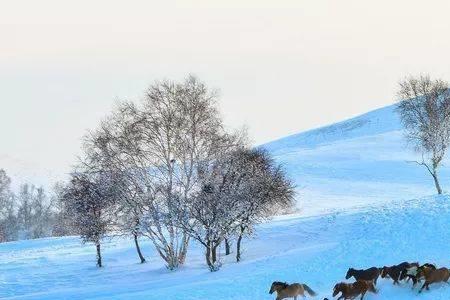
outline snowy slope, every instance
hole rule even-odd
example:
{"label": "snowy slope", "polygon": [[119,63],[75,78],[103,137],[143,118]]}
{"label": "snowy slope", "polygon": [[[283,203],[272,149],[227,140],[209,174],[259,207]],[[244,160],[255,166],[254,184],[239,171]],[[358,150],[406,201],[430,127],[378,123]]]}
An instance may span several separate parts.
{"label": "snowy slope", "polygon": [[[330,298],[333,285],[342,280],[348,267],[361,268],[394,264],[405,260],[436,263],[440,266],[450,266],[450,196],[436,197],[432,182],[423,169],[406,161],[415,159],[416,155],[406,147],[399,121],[392,105],[340,123],[298,134],[264,145],[285,167],[298,186],[300,214],[279,217],[257,228],[257,238],[244,241],[243,261],[237,265],[231,257],[221,257],[225,266],[218,272],[210,273],[203,262],[203,249],[194,243],[190,249],[186,266],[175,272],[167,271],[147,240],[141,240],[148,263],[140,266],[131,240],[123,238],[113,238],[104,245],[105,268],[95,269],[95,248],[91,245],[82,245],[77,237],[55,238],[0,244],[0,299],[203,299],[232,300],[275,299],[267,293],[271,282],[276,280],[305,282],[320,294],[316,299]],[[387,280],[380,280],[378,295],[368,295],[366,300],[419,299],[450,300],[450,286],[439,284],[420,296],[406,284],[396,288]],[[445,166],[442,171],[442,182],[445,187],[449,181],[450,171]]]}
{"label": "snowy slope", "polygon": [[[258,228],[258,237],[245,243],[244,261],[240,263],[226,262],[220,271],[211,274],[204,266],[202,250],[196,245],[191,250],[186,267],[176,272],[166,271],[148,243],[144,243],[143,249],[150,262],[140,266],[131,241],[118,238],[107,243],[105,253],[106,267],[98,270],[94,266],[94,246],[82,246],[77,238],[48,239],[4,244],[0,245],[0,299],[9,299],[211,299],[229,300],[258,299],[275,299],[267,293],[272,280],[298,281],[305,282],[320,294],[318,298],[329,297],[334,283],[342,281],[349,266],[361,268],[388,265],[406,260],[436,263],[440,266],[450,266],[450,197],[443,196],[395,203],[350,213],[343,212],[307,218],[291,216],[277,219]],[[367,299],[419,299],[450,300],[450,285],[438,284],[418,297],[417,290],[411,290],[410,285],[405,283],[400,286],[393,286],[389,280],[380,280],[378,295],[369,295]]]}
{"label": "snowy slope", "polygon": [[[342,122],[287,137],[264,145],[286,169],[297,185],[299,198],[298,204],[304,214],[313,215],[330,211],[336,208],[348,208],[398,200],[405,200],[424,195],[431,195],[435,193],[434,186],[431,178],[422,167],[410,162],[421,158],[408,147],[394,104]],[[441,171],[442,182],[450,182],[450,169],[445,166],[449,162],[444,162],[444,166]]]}

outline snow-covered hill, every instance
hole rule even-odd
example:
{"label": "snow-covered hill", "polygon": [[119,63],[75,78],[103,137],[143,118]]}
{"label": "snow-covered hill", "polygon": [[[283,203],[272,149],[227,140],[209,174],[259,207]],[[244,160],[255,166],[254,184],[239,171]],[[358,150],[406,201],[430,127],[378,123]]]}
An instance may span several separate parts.
{"label": "snow-covered hill", "polygon": [[[399,118],[395,110],[395,105],[391,105],[342,122],[286,137],[261,146],[269,150],[285,167],[297,185],[299,198],[298,204],[304,214],[309,215],[315,215],[333,210],[337,208],[348,208],[373,204],[379,204],[395,200],[406,200],[419,196],[435,194],[435,189],[432,179],[420,165],[410,162],[421,158],[407,145]],[[441,179],[445,188],[446,182],[450,182],[450,168],[446,167],[447,161],[441,170]]]}
{"label": "snow-covered hill", "polygon": [[[186,266],[175,272],[167,271],[147,240],[143,239],[142,247],[148,261],[145,265],[139,264],[132,241],[124,238],[113,238],[104,245],[105,268],[95,268],[95,248],[91,245],[82,245],[77,237],[53,238],[0,244],[0,299],[181,299],[251,300],[275,299],[267,292],[273,280],[306,283],[320,294],[316,299],[331,298],[331,289],[336,282],[343,280],[348,267],[362,268],[387,265],[405,261],[433,262],[440,266],[450,266],[450,196],[434,196],[433,183],[421,167],[407,162],[417,157],[406,146],[399,121],[392,105],[340,123],[298,134],[264,145],[285,167],[298,186],[300,210],[298,214],[280,217],[257,227],[257,238],[244,241],[243,262],[235,263],[233,257],[220,256],[224,263],[220,271],[211,274],[204,264],[203,249],[194,242],[191,246]],[[450,286],[443,284],[431,285],[431,291],[419,295],[407,283],[394,287],[389,280],[379,280],[378,295],[369,295],[364,299],[390,300],[419,299],[450,300]],[[444,188],[449,183],[450,169],[443,167],[442,180]]]}

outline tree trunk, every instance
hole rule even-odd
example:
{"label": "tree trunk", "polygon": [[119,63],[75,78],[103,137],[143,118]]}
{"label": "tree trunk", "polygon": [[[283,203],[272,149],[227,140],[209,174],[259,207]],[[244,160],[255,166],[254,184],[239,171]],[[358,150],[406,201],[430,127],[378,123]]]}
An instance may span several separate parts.
{"label": "tree trunk", "polygon": [[210,243],[209,241],[206,247],[206,252],[205,254],[206,262],[208,266],[212,271],[213,267],[213,263],[211,261],[211,250]]}
{"label": "tree trunk", "polygon": [[139,257],[141,261],[141,263],[145,263],[146,260],[145,259],[141,251],[138,241],[138,236],[135,232],[133,235],[134,235],[134,240],[137,252]]}
{"label": "tree trunk", "polygon": [[179,264],[182,265],[185,263],[187,253],[189,242],[189,236],[188,236],[185,234],[184,233],[182,240],[182,246],[180,247],[179,258]]}
{"label": "tree trunk", "polygon": [[442,190],[440,186],[440,185],[438,178],[437,171],[438,170],[434,169],[432,175],[432,176],[434,180],[435,186],[438,193],[438,194],[442,194]]}
{"label": "tree trunk", "polygon": [[217,250],[222,242],[216,242],[218,243],[212,242],[211,241],[207,243],[206,248],[205,259],[206,257],[206,262],[211,272],[217,271],[220,267],[218,263]]}
{"label": "tree trunk", "polygon": [[225,241],[225,254],[228,255],[231,253],[231,245],[229,240],[227,239],[223,240]]}
{"label": "tree trunk", "polygon": [[243,235],[243,234],[242,230],[238,237],[236,244],[237,245],[236,248],[236,260],[238,263],[241,259],[241,243]]}
{"label": "tree trunk", "polygon": [[211,259],[213,264],[215,265],[217,261],[217,247],[221,244],[218,244],[214,246],[213,245]]}
{"label": "tree trunk", "polygon": [[100,243],[98,243],[96,244],[97,258],[97,266],[101,268],[102,267],[102,263],[101,248]]}
{"label": "tree trunk", "polygon": [[237,240],[236,255],[236,260],[238,263],[241,259],[241,244],[244,233],[246,229],[246,227],[241,224],[240,227],[240,232]]}

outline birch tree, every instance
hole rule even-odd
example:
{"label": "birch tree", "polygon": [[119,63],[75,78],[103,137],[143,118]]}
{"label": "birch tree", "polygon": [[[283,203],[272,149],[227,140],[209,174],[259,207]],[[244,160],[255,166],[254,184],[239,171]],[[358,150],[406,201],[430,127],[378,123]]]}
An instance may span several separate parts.
{"label": "birch tree", "polygon": [[129,218],[140,232],[151,240],[157,252],[165,262],[169,269],[175,269],[185,262],[190,237],[178,226],[177,204],[189,198],[198,188],[198,171],[204,161],[211,155],[217,144],[223,130],[216,103],[216,93],[210,90],[195,77],[189,76],[184,82],[162,81],[151,85],[141,103],[124,102],[119,105],[112,115],[103,122],[101,129],[107,141],[105,148],[112,158],[115,166],[127,175],[129,194],[125,196],[124,209],[133,215]]}
{"label": "birch tree", "polygon": [[450,141],[450,95],[448,83],[439,79],[433,80],[427,75],[423,75],[418,77],[410,77],[400,82],[398,94],[400,101],[398,105],[398,111],[408,139],[413,145],[416,151],[421,154],[422,159],[416,163],[425,167],[427,171],[432,177],[438,194],[442,194],[442,189],[439,181],[438,170],[446,154]]}

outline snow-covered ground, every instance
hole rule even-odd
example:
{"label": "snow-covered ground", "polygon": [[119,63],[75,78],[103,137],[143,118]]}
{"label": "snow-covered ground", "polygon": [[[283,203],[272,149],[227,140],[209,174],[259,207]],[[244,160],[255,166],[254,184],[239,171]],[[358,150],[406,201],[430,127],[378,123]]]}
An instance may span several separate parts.
{"label": "snow-covered ground", "polygon": [[[91,245],[82,245],[76,237],[42,239],[0,244],[0,299],[237,299],[275,299],[268,292],[271,281],[305,282],[320,294],[316,299],[331,298],[331,289],[336,282],[343,281],[348,267],[362,268],[387,265],[405,261],[433,262],[440,266],[450,266],[450,196],[431,196],[434,192],[433,184],[422,168],[405,161],[414,159],[415,155],[405,147],[400,125],[392,107],[387,107],[347,121],[296,135],[265,145],[286,168],[298,186],[300,212],[295,215],[279,217],[258,227],[256,238],[244,242],[243,262],[235,263],[232,257],[222,256],[223,268],[215,273],[208,272],[203,260],[203,250],[198,244],[192,244],[186,266],[175,272],[167,271],[147,240],[141,240],[148,263],[140,265],[131,240],[124,238],[110,239],[104,246],[105,268],[95,268],[95,248]],[[379,280],[377,295],[369,294],[366,299],[450,299],[450,286],[443,284],[431,285],[431,290],[420,295],[407,284],[395,287],[389,280]],[[444,188],[449,181],[449,168],[441,170]]]}
{"label": "snow-covered ground", "polygon": [[[208,299],[273,299],[268,290],[272,281],[305,282],[319,293],[318,299],[329,297],[334,283],[343,280],[348,267],[362,268],[389,265],[406,260],[436,263],[440,266],[450,265],[450,197],[427,197],[420,200],[405,201],[348,213],[335,213],[312,217],[284,217],[259,226],[257,239],[245,242],[244,262],[238,263],[230,262],[231,258],[224,258],[224,267],[219,271],[211,274],[205,266],[201,249],[196,245],[191,250],[186,267],[176,272],[166,271],[148,243],[144,243],[144,251],[150,262],[143,265],[138,264],[132,241],[119,238],[108,241],[104,255],[107,264],[102,270],[94,267],[94,248],[88,245],[82,246],[77,238],[56,238],[4,244],[0,245],[0,299]],[[366,299],[410,299],[418,297],[417,290],[412,291],[409,283],[394,287],[389,280],[379,280],[379,294],[369,295]],[[450,285],[438,284],[420,295],[421,299],[450,300]]]}

